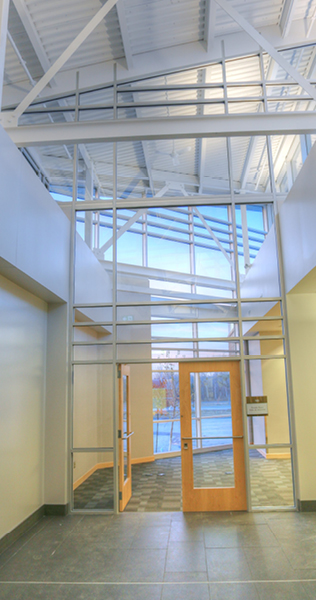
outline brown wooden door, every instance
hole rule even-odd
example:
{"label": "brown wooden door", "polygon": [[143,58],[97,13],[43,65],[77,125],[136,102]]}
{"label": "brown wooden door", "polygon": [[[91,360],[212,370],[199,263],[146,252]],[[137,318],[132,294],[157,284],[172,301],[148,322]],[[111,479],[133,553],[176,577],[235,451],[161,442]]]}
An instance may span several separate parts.
{"label": "brown wooden door", "polygon": [[179,363],[179,375],[181,430],[182,481],[183,511],[220,511],[247,510],[241,394],[240,375],[240,365],[239,361],[223,362],[214,361],[199,363]]}
{"label": "brown wooden door", "polygon": [[130,367],[126,365],[120,365],[119,368],[119,450],[119,490],[120,494],[119,509],[122,512],[131,498],[132,490],[131,454],[131,439],[133,432],[131,432],[131,418],[130,395]]}

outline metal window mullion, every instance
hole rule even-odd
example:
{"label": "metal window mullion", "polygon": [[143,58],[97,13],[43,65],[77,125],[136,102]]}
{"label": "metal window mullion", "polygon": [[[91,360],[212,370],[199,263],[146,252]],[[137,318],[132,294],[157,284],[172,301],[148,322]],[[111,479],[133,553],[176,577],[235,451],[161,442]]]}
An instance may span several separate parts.
{"label": "metal window mullion", "polygon": [[[74,405],[74,367],[72,362],[73,358],[73,348],[70,342],[73,338],[73,327],[75,294],[75,267],[76,245],[76,209],[78,176],[78,147],[76,143],[74,146],[73,165],[73,185],[71,211],[70,234],[69,280],[68,317],[68,418],[69,422],[68,427],[68,461],[67,459],[68,469],[67,478],[68,496],[70,500],[70,509],[73,510],[74,506],[73,481],[73,456],[70,450],[73,446],[73,427]],[[75,121],[78,121],[79,93],[79,70],[76,73],[76,100]]]}
{"label": "metal window mullion", "polygon": [[[215,197],[205,195],[201,196],[190,196],[190,205],[194,206],[225,205],[231,201],[231,197],[229,193]],[[124,199],[117,200],[117,209],[128,209],[132,210],[143,208],[150,208],[154,199],[138,198],[131,198],[128,202]],[[273,203],[273,198],[272,193],[263,192],[265,193],[247,194],[238,198],[238,204],[248,204]],[[82,200],[80,203],[81,210],[112,210],[113,201],[109,200],[95,200],[90,202]],[[188,197],[163,197],[159,198],[159,205],[163,208],[174,208],[188,205]],[[286,199],[286,194],[281,193],[277,195],[282,199]],[[62,203],[63,207],[67,206],[67,203]]]}
{"label": "metal window mullion", "polygon": [[[248,438],[247,415],[246,410],[246,392],[245,369],[245,358],[242,331],[243,322],[242,321],[242,317],[240,297],[240,282],[238,258],[237,251],[235,256],[236,274],[237,299],[239,322],[239,334],[240,340],[239,344],[240,348],[240,357],[241,361],[240,365],[241,369],[241,385],[242,407],[243,420],[244,440],[245,469],[246,473],[246,481],[247,501],[248,511],[252,510],[250,479],[250,470],[248,446],[249,443]],[[235,203],[233,203],[232,208],[234,235],[234,240],[236,251],[237,249],[237,245],[235,236],[236,234],[236,218]]]}
{"label": "metal window mullion", "polygon": [[298,462],[296,448],[296,435],[294,415],[294,402],[292,382],[292,374],[291,370],[290,353],[287,312],[285,283],[281,237],[278,207],[276,193],[273,158],[271,141],[271,137],[267,135],[267,140],[268,158],[271,190],[274,198],[273,204],[276,239],[278,265],[279,283],[281,293],[281,297],[283,318],[283,333],[285,337],[284,341],[285,357],[285,376],[287,396],[288,419],[289,433],[292,452],[291,453],[292,481],[293,489],[294,505],[297,506],[298,466]]}
{"label": "metal window mullion", "polygon": [[[230,138],[227,138],[227,145],[228,167],[230,183],[231,202],[232,206],[233,240],[234,247],[235,269],[237,299],[238,319],[239,328],[240,348],[241,385],[242,407],[243,421],[244,443],[245,468],[246,480],[247,506],[250,512],[252,509],[250,483],[250,471],[248,445],[248,430],[247,425],[246,402],[245,364],[243,341],[242,340],[242,317],[240,293],[240,282],[238,258],[236,215],[233,182],[232,157],[231,142]],[[225,51],[224,41],[222,41],[222,54],[223,80],[226,87],[226,80]]]}
{"label": "metal window mullion", "polygon": [[[279,283],[281,291],[282,303],[283,325],[285,356],[285,375],[287,395],[288,421],[291,449],[291,456],[292,478],[294,505],[297,506],[298,488],[298,461],[296,447],[296,433],[294,415],[294,402],[292,382],[292,376],[290,354],[286,297],[282,250],[278,208],[276,197],[274,203],[274,213],[276,237],[278,261],[279,279]],[[269,158],[272,157],[271,146],[269,149]],[[272,176],[273,174],[273,163],[271,162]],[[271,178],[274,184],[274,176]],[[275,185],[273,189],[275,193]]]}
{"label": "metal window mullion", "polygon": [[[112,263],[112,291],[113,311],[112,316],[113,320],[112,325],[112,336],[113,341],[112,352],[113,402],[113,469],[114,505],[114,513],[119,514],[119,475],[118,477],[119,461],[118,434],[119,423],[118,406],[118,391],[117,368],[117,331],[116,327],[117,311],[116,303],[117,301],[117,142],[113,142],[113,212],[112,216],[113,222],[113,227],[112,236],[113,240]],[[117,66],[114,62],[113,71],[113,119],[117,119]]]}
{"label": "metal window mullion", "polygon": [[72,454],[77,453],[89,453],[108,452],[113,452],[113,447],[86,447],[88,448],[82,447],[77,447],[79,448],[74,447],[70,449]]}

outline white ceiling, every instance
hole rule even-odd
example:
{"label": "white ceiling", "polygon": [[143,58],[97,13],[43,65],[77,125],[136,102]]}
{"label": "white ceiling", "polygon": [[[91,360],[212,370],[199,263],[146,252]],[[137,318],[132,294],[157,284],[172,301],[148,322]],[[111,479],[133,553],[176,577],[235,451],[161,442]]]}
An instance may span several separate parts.
{"label": "white ceiling", "polygon": [[[259,57],[252,54],[259,49],[251,39],[229,15],[212,0],[118,0],[117,4],[55,76],[43,92],[44,97],[74,88],[75,72],[79,69],[81,86],[97,85],[113,80],[113,61],[117,62],[118,80],[146,76],[146,85],[222,83],[221,66],[215,61],[221,58],[221,41],[225,42],[227,82],[255,82],[261,79]],[[140,197],[150,192],[155,194],[168,184],[168,195],[207,193],[211,194],[228,193],[229,183],[226,142],[224,138],[213,139],[161,140],[118,144],[118,190],[123,196]],[[104,3],[96,0],[11,0],[6,51],[3,102],[4,107],[18,103],[68,46]],[[282,54],[300,73],[309,79],[314,77],[316,33],[316,0],[268,0],[240,2],[235,0],[230,4],[276,48],[285,49]],[[232,139],[233,161],[233,183],[235,191],[258,193],[266,192],[269,181],[266,140],[243,137]],[[67,193],[72,183],[72,146],[55,146],[28,149],[54,189]],[[84,188],[87,169],[92,169],[95,185],[104,195],[112,193],[112,144],[87,144],[81,147],[79,179]],[[193,105],[129,108],[119,111],[118,118],[169,117],[191,115],[213,115],[223,113],[224,105]],[[283,177],[285,161],[295,160],[299,169],[299,136],[273,136],[272,149],[277,165],[276,177]],[[190,90],[156,91],[154,98],[156,102],[210,99],[219,96],[222,90]],[[71,120],[72,116],[61,112],[48,115],[23,115],[21,124],[60,122]],[[264,69],[267,79],[291,81],[286,72],[265,53]],[[279,101],[269,104],[270,110],[281,111],[314,110],[315,103],[300,103],[294,100],[285,104]],[[82,98],[82,104],[111,102],[112,92],[100,89]],[[230,98],[261,96],[261,87],[229,88]],[[237,103],[228,107],[231,113],[255,113],[261,110],[260,100],[249,104]],[[122,96],[118,100],[131,103],[153,101],[153,93],[140,91]],[[112,118],[112,111],[94,112],[82,113],[81,120]],[[288,89],[282,85],[271,89],[271,94],[279,97],[288,94]],[[290,91],[293,96],[302,94],[301,87],[297,86]],[[184,68],[195,63],[208,66],[191,69]],[[159,72],[167,73],[154,79],[147,76]],[[231,60],[240,54],[251,56]],[[64,103],[73,104],[71,97]],[[304,47],[294,48],[301,43]]]}

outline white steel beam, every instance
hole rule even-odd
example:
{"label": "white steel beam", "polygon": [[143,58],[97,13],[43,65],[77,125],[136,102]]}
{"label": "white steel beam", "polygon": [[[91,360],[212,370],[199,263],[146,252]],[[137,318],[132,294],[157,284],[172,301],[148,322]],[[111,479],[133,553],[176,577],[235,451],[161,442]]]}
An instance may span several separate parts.
{"label": "white steel beam", "polygon": [[[202,66],[211,61],[219,62],[222,56],[220,40],[225,40],[225,53],[226,59],[233,58],[243,55],[253,54],[258,51],[258,44],[243,31],[229,34],[214,38],[214,47],[206,54],[204,42],[193,42],[177,46],[141,53],[134,57],[134,66],[129,75],[139,77],[167,74],[175,69],[186,69]],[[286,38],[282,38],[279,27],[260,27],[261,34],[266,38],[273,41],[274,48],[280,50],[287,49],[291,47],[306,46],[316,42],[316,35],[311,35],[310,39],[306,41],[306,22],[302,19],[295,22],[295,27],[291,27],[291,32]],[[81,69],[81,80],[86,87],[113,82],[113,65],[110,60]],[[59,93],[74,91],[72,82],[75,81],[76,68],[70,68],[67,72],[63,70],[56,77]],[[6,84],[6,104],[15,105],[22,95],[12,88],[12,100],[10,100],[10,86]],[[117,82],[125,81],[127,74],[125,61],[120,61],[117,65]]]}
{"label": "white steel beam", "polygon": [[18,119],[29,106],[32,102],[70,58],[105,17],[117,2],[117,0],[108,0],[99,10],[96,14],[76,37],[67,48],[48,70],[45,74],[12,113],[13,119]]}
{"label": "white steel beam", "polygon": [[[198,167],[199,187],[199,193],[202,194],[203,192],[203,183],[205,171],[206,149],[207,139],[200,139],[198,147],[199,159]],[[203,71],[203,75],[202,79],[203,83],[207,83],[207,73],[209,70],[206,66]],[[205,107],[203,104],[200,108],[200,114],[203,115]],[[202,90],[201,93],[202,97],[205,98],[205,90]]]}
{"label": "white steel beam", "polygon": [[[118,263],[117,267],[120,274],[133,275],[136,277],[153,280],[162,281],[169,281],[177,283],[182,283],[200,286],[203,287],[216,288],[228,290],[235,290],[235,281],[220,279],[192,274],[181,273],[167,270],[149,267],[131,265],[122,263]],[[113,266],[111,261],[100,261],[105,270],[112,271]],[[178,292],[174,291],[170,293],[176,297]],[[151,288],[146,288],[150,291],[151,291]]]}
{"label": "white steel beam", "polygon": [[216,0],[217,4],[228,14],[232,17],[232,18],[253,40],[257,42],[259,46],[269,54],[308,94],[316,101],[316,89],[280,54],[271,43],[263,37],[248,21],[237,12],[227,0]]}
{"label": "white steel beam", "polygon": [[[28,9],[26,5],[25,0],[13,0],[16,9],[24,27],[32,45],[40,63],[45,74],[51,66],[50,62],[47,55],[37,31],[31,17]],[[52,79],[51,81],[51,85],[56,85]]]}
{"label": "white steel beam", "polygon": [[0,0],[0,106],[1,108],[2,94],[4,78],[5,56],[6,52],[6,46],[8,26],[9,4],[10,0]]}
{"label": "white steel beam", "polygon": [[208,232],[219,248],[231,266],[232,266],[232,261],[230,257],[220,242],[203,216],[198,209],[198,208],[194,207],[193,209],[196,214],[199,218]]}
{"label": "white steel beam", "polygon": [[124,0],[117,0],[116,6],[122,39],[124,50],[127,67],[127,69],[133,69],[133,57],[128,30],[126,17],[124,4]]}
{"label": "white steel beam", "polygon": [[214,45],[215,32],[216,14],[216,4],[215,0],[206,0],[205,21],[204,38],[205,48],[208,53]]}
{"label": "white steel beam", "polygon": [[285,0],[283,6],[281,15],[280,20],[280,26],[281,34],[283,38],[287,36],[291,25],[295,7],[297,0]]}
{"label": "white steel beam", "polygon": [[[139,218],[143,216],[144,213],[147,213],[147,209],[140,209],[118,230],[116,238],[119,239]],[[98,255],[103,254],[112,246],[113,242],[113,237],[111,237],[108,241],[99,248],[96,252]]]}
{"label": "white steel beam", "polygon": [[263,113],[235,115],[219,115],[207,117],[203,116],[147,119],[119,119],[115,121],[97,121],[48,124],[17,127],[6,127],[7,132],[15,144],[20,147],[42,145],[51,145],[103,142],[114,142],[159,139],[218,137],[288,134],[312,133],[316,132],[316,113]]}

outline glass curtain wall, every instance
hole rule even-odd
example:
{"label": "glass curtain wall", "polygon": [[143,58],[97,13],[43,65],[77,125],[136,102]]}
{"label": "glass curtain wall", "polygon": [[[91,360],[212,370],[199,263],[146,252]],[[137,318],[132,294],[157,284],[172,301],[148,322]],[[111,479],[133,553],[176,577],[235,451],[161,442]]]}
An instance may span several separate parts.
{"label": "glass curtain wall", "polygon": [[[91,498],[88,509],[118,508],[116,435],[117,427],[117,365],[127,363],[139,387],[137,412],[132,406],[132,419],[143,418],[147,433],[150,419],[153,453],[159,456],[179,454],[181,441],[179,406],[179,361],[240,361],[242,377],[244,428],[247,441],[247,480],[249,484],[249,508],[294,506],[292,467],[292,442],[290,430],[286,373],[284,306],[280,285],[279,266],[273,201],[249,201],[231,192],[230,197],[179,197],[169,191],[163,198],[117,198],[114,178],[113,193],[105,198],[93,197],[89,203],[78,199],[73,210],[74,228],[74,301],[72,313],[72,361],[75,380],[72,395],[72,473],[77,468],[78,454],[90,457],[81,468],[82,474],[72,481],[78,490],[90,471],[96,478],[102,471],[112,483],[111,502],[101,507]],[[196,437],[213,436],[219,430],[226,432],[225,447],[230,446],[231,418],[227,392],[229,386],[224,373],[192,374],[191,385],[192,411]],[[219,439],[206,443],[197,440],[195,452],[216,452],[224,447]],[[80,384],[79,370],[86,370],[87,380],[95,390],[94,396]],[[93,412],[93,416],[88,435],[80,433],[84,421],[88,422]],[[114,144],[114,175],[117,176],[117,150]],[[228,176],[233,190],[233,165]],[[73,507],[82,509],[74,494]]]}

